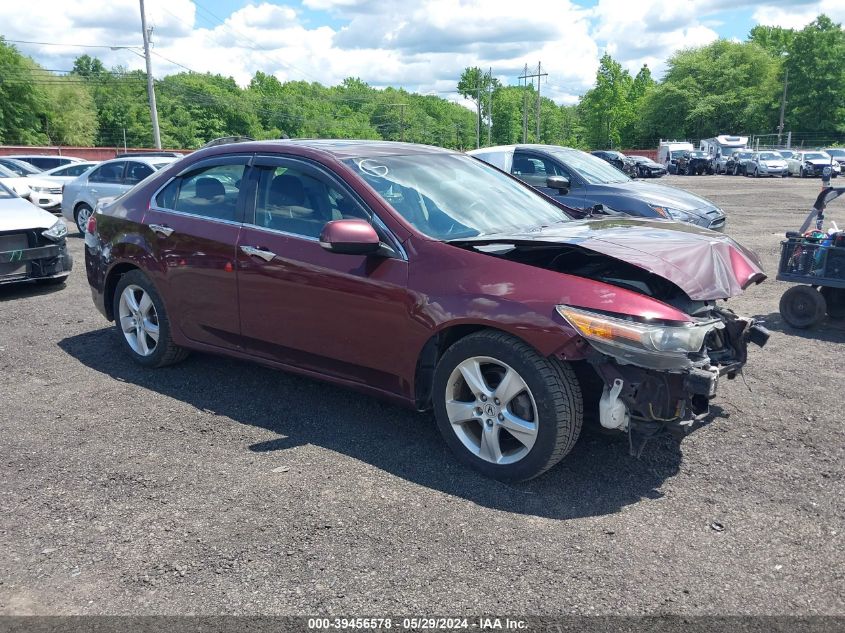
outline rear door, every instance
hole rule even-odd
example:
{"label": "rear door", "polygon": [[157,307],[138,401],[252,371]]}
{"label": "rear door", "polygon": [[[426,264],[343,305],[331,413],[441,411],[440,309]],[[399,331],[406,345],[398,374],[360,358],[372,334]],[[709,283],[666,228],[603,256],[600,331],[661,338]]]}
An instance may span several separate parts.
{"label": "rear door", "polygon": [[[408,264],[400,247],[353,191],[323,166],[291,157],[256,157],[256,193],[253,213],[247,213],[237,252],[241,328],[244,346],[257,356],[355,382],[362,382],[393,393],[407,391],[409,385],[401,385],[398,377],[403,371],[403,354],[389,352],[384,345],[388,337],[391,349],[407,349],[403,337],[408,331],[409,307],[414,304],[407,292]],[[319,235],[327,221],[346,218],[371,220],[384,241],[391,244],[397,253],[394,258],[330,253],[319,245]]]}
{"label": "rear door", "polygon": [[163,295],[171,320],[184,336],[194,341],[222,348],[238,348],[240,333],[238,310],[236,258],[235,251],[241,226],[248,179],[246,175],[251,155],[230,155],[194,163],[166,184],[154,197],[143,221],[144,236],[152,248],[158,268],[149,271]]}

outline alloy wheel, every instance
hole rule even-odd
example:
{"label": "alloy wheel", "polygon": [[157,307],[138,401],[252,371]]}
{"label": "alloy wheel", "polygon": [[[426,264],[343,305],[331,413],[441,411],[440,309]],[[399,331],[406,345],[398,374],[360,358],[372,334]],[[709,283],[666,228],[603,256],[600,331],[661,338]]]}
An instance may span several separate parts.
{"label": "alloy wheel", "polygon": [[478,356],[468,358],[456,366],[448,379],[446,391],[446,412],[454,432],[466,449],[483,460],[499,465],[516,463],[528,455],[536,441],[539,427],[536,402],[524,379],[514,369],[502,362],[491,357]]}
{"label": "alloy wheel", "polygon": [[142,356],[148,356],[153,354],[158,344],[159,336],[159,324],[158,315],[151,297],[144,289],[136,285],[129,285],[122,292],[118,306],[120,327],[127,342],[133,351]]}
{"label": "alloy wheel", "polygon": [[76,221],[77,227],[79,231],[83,236],[86,232],[88,220],[92,214],[92,209],[86,205],[81,205],[78,210],[76,214]]}

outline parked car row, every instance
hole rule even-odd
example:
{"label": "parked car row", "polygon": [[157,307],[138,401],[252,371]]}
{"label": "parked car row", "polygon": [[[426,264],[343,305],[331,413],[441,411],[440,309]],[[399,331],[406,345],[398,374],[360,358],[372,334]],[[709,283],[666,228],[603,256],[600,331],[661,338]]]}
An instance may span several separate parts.
{"label": "parked car row", "polygon": [[627,156],[617,151],[601,150],[591,152],[593,155],[604,160],[631,177],[648,178],[657,178],[664,175],[668,172],[664,166],[647,157],[633,155]]}

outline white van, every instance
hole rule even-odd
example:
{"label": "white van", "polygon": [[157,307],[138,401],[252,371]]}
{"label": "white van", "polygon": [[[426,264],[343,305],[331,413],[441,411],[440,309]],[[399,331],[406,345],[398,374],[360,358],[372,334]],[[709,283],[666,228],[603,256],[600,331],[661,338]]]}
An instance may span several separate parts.
{"label": "white van", "polygon": [[747,148],[748,141],[748,137],[733,135],[718,135],[720,136],[701,140],[699,149],[712,157],[729,156],[734,150]]}
{"label": "white van", "polygon": [[667,166],[669,165],[671,158],[672,152],[694,151],[695,149],[692,143],[686,141],[668,140],[660,140],[658,150],[658,155],[657,162]]}

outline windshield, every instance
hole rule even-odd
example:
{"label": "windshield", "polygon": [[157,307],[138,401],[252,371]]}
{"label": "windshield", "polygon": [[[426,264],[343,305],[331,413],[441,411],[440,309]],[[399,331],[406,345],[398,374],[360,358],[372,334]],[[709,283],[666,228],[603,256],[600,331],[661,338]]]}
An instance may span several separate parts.
{"label": "windshield", "polygon": [[15,193],[9,189],[0,181],[0,199],[7,199],[17,197]]}
{"label": "windshield", "polygon": [[428,154],[424,155],[398,155],[370,158],[357,158],[343,160],[408,222],[425,235],[440,240],[448,240],[497,233],[510,229],[523,229],[569,220],[564,211],[530,189],[485,163],[468,156],[452,154]]}
{"label": "windshield", "polygon": [[548,153],[561,160],[568,169],[576,173],[589,184],[600,184],[629,182],[630,178],[618,169],[607,162],[592,155],[578,150],[552,149]]}
{"label": "windshield", "polygon": [[841,149],[828,149],[824,151],[831,156],[838,157],[845,157],[845,150]]}
{"label": "windshield", "polygon": [[817,160],[815,159],[825,160],[829,159],[829,156],[823,153],[819,152],[810,152],[804,154],[805,160]]}
{"label": "windshield", "polygon": [[783,158],[779,153],[775,152],[763,152],[759,155],[761,160],[782,160]]}
{"label": "windshield", "polygon": [[676,159],[681,158],[686,154],[688,150],[678,150],[670,152],[671,158]]}
{"label": "windshield", "polygon": [[2,164],[10,171],[20,176],[26,176],[29,174],[37,174],[42,172],[28,163],[14,159],[5,159]]}
{"label": "windshield", "polygon": [[736,159],[745,159],[750,158],[754,155],[750,152],[735,152],[732,156]]}
{"label": "windshield", "polygon": [[706,158],[707,156],[706,152],[700,151],[695,151],[690,153],[691,157],[700,158]]}
{"label": "windshield", "polygon": [[16,178],[19,176],[6,167],[0,163],[0,178]]}

